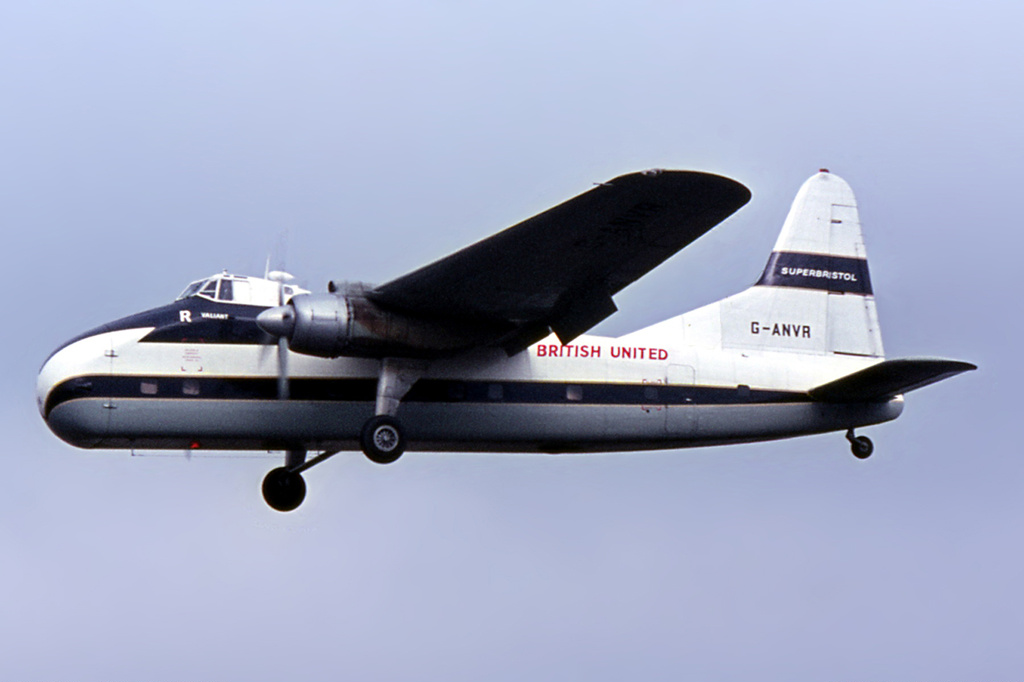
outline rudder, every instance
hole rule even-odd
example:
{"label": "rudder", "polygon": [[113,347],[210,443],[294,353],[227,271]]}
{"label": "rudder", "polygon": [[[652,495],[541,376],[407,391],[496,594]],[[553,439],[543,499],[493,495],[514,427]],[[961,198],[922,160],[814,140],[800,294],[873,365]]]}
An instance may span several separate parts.
{"label": "rudder", "polygon": [[796,196],[768,262],[759,280],[748,290],[720,302],[722,347],[821,353],[834,353],[881,358],[884,354],[857,206],[852,190],[842,178],[823,170],[806,181]]}

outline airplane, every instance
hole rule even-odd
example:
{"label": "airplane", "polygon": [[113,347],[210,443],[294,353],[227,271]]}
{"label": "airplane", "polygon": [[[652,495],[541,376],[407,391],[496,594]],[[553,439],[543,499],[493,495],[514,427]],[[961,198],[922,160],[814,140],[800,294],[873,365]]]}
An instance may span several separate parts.
{"label": "airplane", "polygon": [[617,310],[613,296],[746,205],[751,191],[732,179],[697,171],[651,170],[619,176],[525,221],[383,285],[330,283],[320,294],[290,284],[291,276],[276,270],[259,279],[225,272],[192,282],[174,302],[93,328],[63,344],[46,359],[37,378],[37,401],[42,416],[54,434],[75,447],[104,449],[257,450],[284,453],[284,463],[263,478],[262,496],[275,511],[294,511],[307,496],[303,473],[341,451],[360,450],[376,464],[394,463],[406,451],[576,453],[636,451],[744,443],[843,431],[856,458],[868,458],[875,446],[855,429],[893,420],[902,413],[905,393],[977,367],[971,363],[935,358],[885,359],[857,205],[849,184],[824,168],[801,186],[761,276],[751,287],[727,298],[617,338],[586,333]]}

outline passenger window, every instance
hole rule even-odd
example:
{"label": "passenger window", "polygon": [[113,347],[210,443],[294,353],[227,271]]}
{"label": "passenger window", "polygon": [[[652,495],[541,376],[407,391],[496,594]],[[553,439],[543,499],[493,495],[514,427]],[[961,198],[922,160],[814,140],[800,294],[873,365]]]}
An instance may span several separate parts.
{"label": "passenger window", "polygon": [[493,401],[499,401],[503,399],[503,386],[500,384],[490,384],[488,387],[488,398]]}
{"label": "passenger window", "polygon": [[141,394],[146,395],[156,395],[158,392],[158,386],[157,382],[153,381],[141,381],[140,386],[140,390]]}
{"label": "passenger window", "polygon": [[448,385],[448,399],[452,401],[463,401],[466,397],[466,385],[462,382],[453,382]]}
{"label": "passenger window", "polygon": [[569,384],[566,389],[566,398],[570,401],[581,401],[583,397],[583,391],[582,386]]}
{"label": "passenger window", "polygon": [[200,395],[200,386],[198,381],[194,380],[185,380],[182,385],[182,394],[188,396],[196,396]]}
{"label": "passenger window", "polygon": [[218,296],[218,300],[227,301],[233,301],[233,281],[225,279],[221,281]]}
{"label": "passenger window", "polygon": [[658,391],[656,387],[652,386],[644,386],[644,399],[651,401],[658,401]]}

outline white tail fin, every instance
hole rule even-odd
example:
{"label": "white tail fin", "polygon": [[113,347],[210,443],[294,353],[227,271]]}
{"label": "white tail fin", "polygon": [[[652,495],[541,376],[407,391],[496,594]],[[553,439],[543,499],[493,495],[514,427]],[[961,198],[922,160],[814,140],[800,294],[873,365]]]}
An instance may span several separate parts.
{"label": "white tail fin", "polygon": [[728,348],[883,357],[883,348],[855,198],[848,184],[838,176],[823,171],[808,179],[797,194],[764,272],[756,284],[743,292],[682,316],[684,336],[690,343]]}

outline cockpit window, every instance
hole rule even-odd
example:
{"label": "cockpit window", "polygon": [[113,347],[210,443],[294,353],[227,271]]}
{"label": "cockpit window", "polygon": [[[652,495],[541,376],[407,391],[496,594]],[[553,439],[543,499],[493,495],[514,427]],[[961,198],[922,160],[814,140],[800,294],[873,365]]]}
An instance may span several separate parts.
{"label": "cockpit window", "polygon": [[195,297],[203,298],[214,301],[239,305],[278,306],[282,300],[286,302],[295,295],[308,293],[306,290],[293,284],[285,284],[279,281],[254,277],[247,277],[231,274],[226,271],[190,283],[178,297],[178,301]]}
{"label": "cockpit window", "polygon": [[196,296],[201,296],[215,301],[218,297],[218,282],[221,282],[219,296],[220,300],[232,301],[232,289],[230,280],[222,280],[218,277],[213,277],[206,279],[197,281],[192,283],[179,295],[178,300]]}
{"label": "cockpit window", "polygon": [[199,280],[188,285],[184,291],[178,296],[177,300],[185,299],[196,294],[199,290],[205,280]]}

